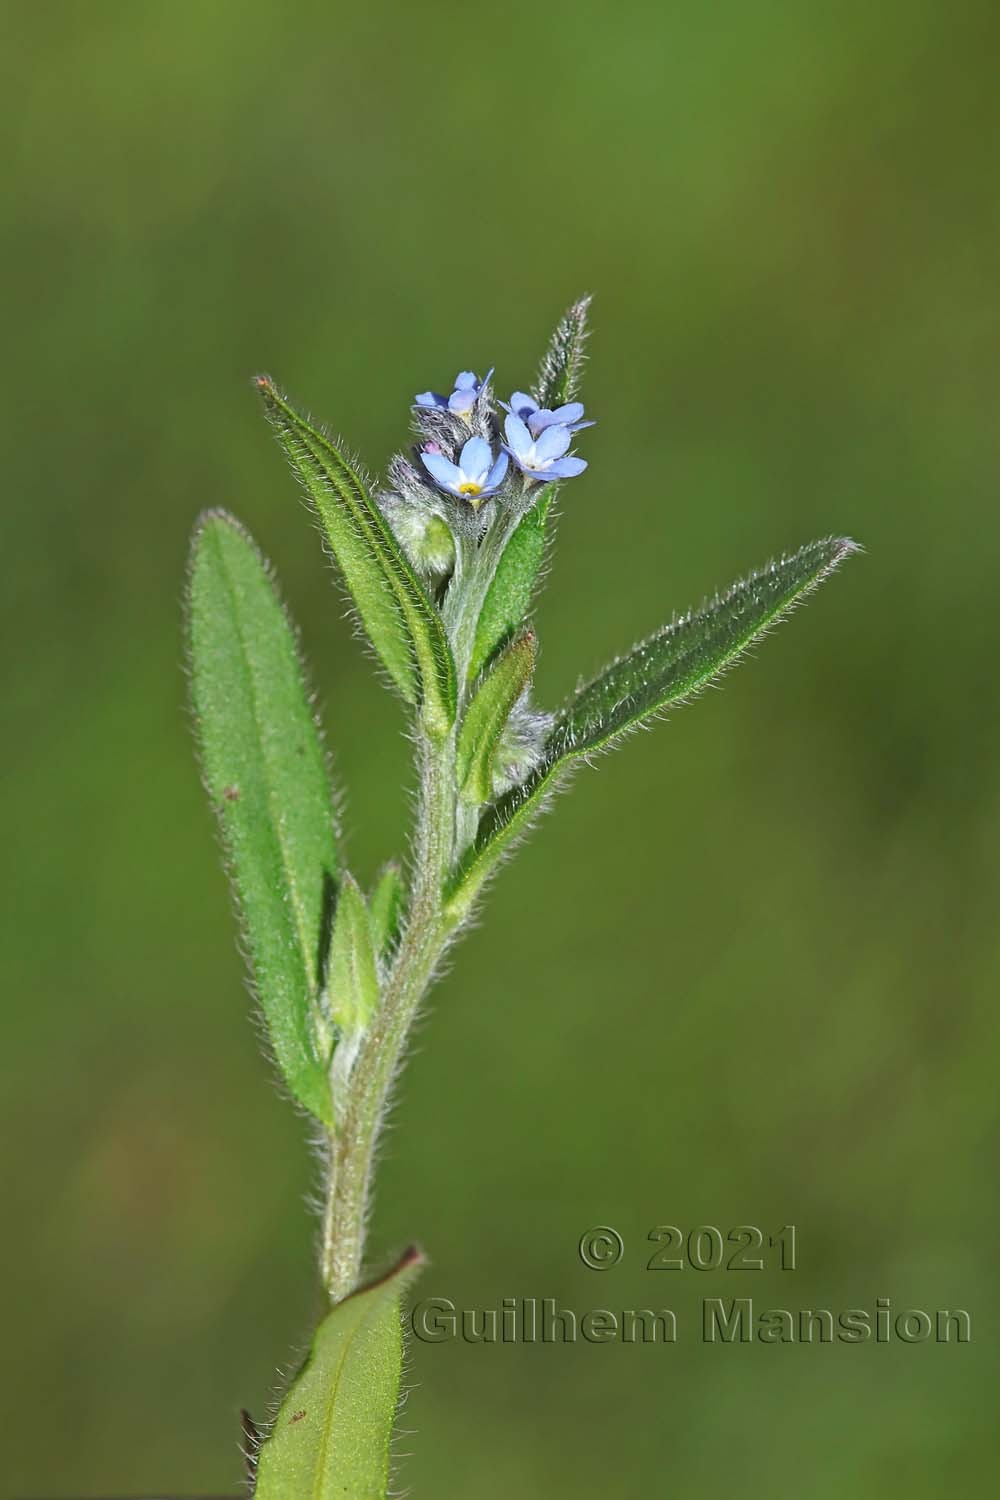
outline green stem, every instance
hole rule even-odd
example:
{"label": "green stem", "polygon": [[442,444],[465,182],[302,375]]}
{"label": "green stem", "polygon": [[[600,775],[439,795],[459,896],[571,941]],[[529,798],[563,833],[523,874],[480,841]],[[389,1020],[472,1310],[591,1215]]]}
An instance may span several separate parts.
{"label": "green stem", "polygon": [[357,1286],[361,1272],[373,1160],[390,1089],[401,1062],[410,1028],[435,970],[459,920],[445,914],[442,897],[446,876],[475,833],[477,810],[460,803],[456,785],[455,756],[457,735],[466,703],[468,672],[480,610],[514,521],[498,509],[490,528],[476,547],[461,539],[455,574],[445,600],[444,613],[461,687],[457,723],[444,742],[434,742],[418,727],[421,780],[415,839],[413,883],[405,928],[383,989],[380,1007],[362,1041],[349,1074],[347,1096],[330,1141],[329,1177],[321,1247],[321,1275],[331,1301],[341,1300]]}
{"label": "green stem", "polygon": [[324,1284],[332,1301],[340,1300],[356,1287],[361,1271],[372,1166],[382,1117],[413,1019],[454,927],[442,911],[442,888],[453,854],[456,805],[453,732],[443,744],[433,744],[421,735],[422,773],[416,835],[414,882],[406,925],[384,989],[381,1006],[362,1042],[350,1076],[348,1100],[330,1147],[330,1176],[323,1230],[321,1268]]}

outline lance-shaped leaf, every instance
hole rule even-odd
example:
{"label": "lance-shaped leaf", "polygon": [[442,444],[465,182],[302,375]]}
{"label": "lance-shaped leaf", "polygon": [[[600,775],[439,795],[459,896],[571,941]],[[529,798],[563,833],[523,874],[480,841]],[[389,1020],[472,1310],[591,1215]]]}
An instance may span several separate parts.
{"label": "lance-shaped leaf", "polygon": [[264,375],[256,383],[268,416],[321,521],[327,539],[374,648],[407,702],[420,701],[426,727],[436,737],[446,734],[454,720],[456,701],[455,667],[442,619],[382,514],[360,472],[331,439],[299,414]]}
{"label": "lance-shaped leaf", "polygon": [[256,1500],[385,1500],[389,1481],[391,1439],[398,1405],[402,1363],[401,1299],[421,1263],[420,1253],[411,1249],[392,1273],[382,1281],[356,1292],[335,1306],[320,1325],[305,1364],[284,1398],[271,1433],[258,1450]]}
{"label": "lance-shaped leaf", "polygon": [[512,843],[535,818],[554,782],[573,762],[612,745],[631,730],[692,695],[731,665],[748,647],[819,584],[847,556],[859,549],[848,539],[830,538],[816,541],[750,575],[698,611],[682,616],[611,664],[573,696],[556,717],[539,763],[524,784],[513,789],[485,812],[474,843],[450,881],[447,893],[452,916],[464,916],[484,881]]}
{"label": "lance-shaped leaf", "polygon": [[522,625],[529,610],[546,549],[546,522],[557,488],[554,483],[542,488],[534,506],[520,520],[506,545],[488,589],[479,615],[469,673],[470,680],[474,680],[500,644]]}
{"label": "lance-shaped leaf", "polygon": [[381,871],[369,899],[369,914],[373,947],[377,956],[385,953],[394,943],[399,931],[405,899],[405,888],[400,867],[395,861],[390,861]]}
{"label": "lance-shaped leaf", "polygon": [[331,936],[326,986],[331,1018],[342,1032],[353,1032],[366,1027],[378,1005],[379,987],[369,914],[365,898],[352,876],[348,872],[341,880]]}
{"label": "lance-shaped leaf", "polygon": [[327,1124],[331,1119],[326,1050],[318,999],[327,915],[338,864],[333,800],[324,756],[293,634],[262,557],[241,525],[221,511],[204,515],[193,540],[188,602],[188,643],[195,724],[207,790],[220,824],[255,984],[276,1061],[296,1098]]}
{"label": "lance-shaped leaf", "polygon": [[559,321],[538,370],[532,394],[540,407],[554,409],[574,399],[577,395],[585,361],[585,346],[588,333],[587,320],[591,298],[586,296],[573,304]]}
{"label": "lance-shaped leaf", "polygon": [[527,632],[512,642],[500,656],[481,684],[466,711],[459,738],[457,753],[457,774],[461,797],[474,805],[488,802],[493,794],[493,770],[502,733],[518,700],[531,679],[535,662],[536,638],[532,632]]}

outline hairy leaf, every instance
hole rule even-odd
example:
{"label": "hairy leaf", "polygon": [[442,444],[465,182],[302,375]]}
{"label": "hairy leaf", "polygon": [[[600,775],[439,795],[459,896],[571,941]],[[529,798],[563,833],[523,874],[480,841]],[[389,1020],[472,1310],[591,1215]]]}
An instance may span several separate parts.
{"label": "hairy leaf", "polygon": [[585,346],[588,333],[587,320],[591,298],[587,295],[573,304],[559,321],[539,368],[532,393],[540,407],[554,409],[574,399],[578,391],[585,359]]}
{"label": "hairy leaf", "polygon": [[331,1117],[324,1039],[318,1001],[326,921],[338,864],[333,801],[319,732],[312,713],[295,639],[263,560],[246,531],[229,515],[212,511],[203,517],[194,536],[189,584],[188,629],[192,700],[206,786],[222,830],[254,980],[276,1060],[294,1097],[329,1124]]}
{"label": "hairy leaf", "polygon": [[379,1003],[379,985],[368,908],[362,893],[352,876],[348,872],[341,879],[331,937],[326,987],[331,1017],[341,1031],[352,1032],[366,1027]]}
{"label": "hairy leaf", "polygon": [[500,739],[514,706],[530,681],[534,669],[536,640],[532,632],[526,632],[507,647],[484,679],[466,711],[459,738],[457,753],[457,770],[460,793],[464,800],[474,804],[488,803],[493,794],[493,768]]}
{"label": "hairy leaf", "polygon": [[391,861],[381,871],[369,899],[369,913],[373,946],[377,955],[383,954],[395,941],[400,927],[405,899],[405,888],[400,867],[395,861]]}
{"label": "hairy leaf", "polygon": [[292,464],[309,494],[373,646],[408,703],[420,700],[425,724],[432,735],[445,735],[454,721],[456,705],[455,667],[441,617],[395,537],[358,470],[327,435],[315,428],[291,406],[266,376],[256,379],[266,412]]}
{"label": "hairy leaf", "polygon": [[398,1404],[402,1364],[401,1298],[421,1263],[419,1252],[410,1249],[390,1275],[338,1303],[319,1326],[305,1364],[283,1400],[270,1436],[263,1443],[258,1454],[256,1500],[385,1500],[389,1479],[391,1438]]}
{"label": "hairy leaf", "polygon": [[530,825],[558,776],[574,761],[611,745],[629,731],[694,694],[733,663],[749,646],[820,583],[844,558],[859,549],[848,539],[830,538],[813,542],[742,580],[698,611],[679,618],[611,664],[591,682],[580,688],[556,716],[539,764],[523,784],[511,790],[484,814],[474,843],[450,882],[448,896],[453,915],[464,915],[484,881],[515,838]]}
{"label": "hairy leaf", "polygon": [[522,625],[529,610],[546,547],[546,520],[558,486],[551,484],[542,489],[534,506],[522,517],[507,543],[485,597],[478,621],[469,673],[470,681],[477,676],[500,644]]}

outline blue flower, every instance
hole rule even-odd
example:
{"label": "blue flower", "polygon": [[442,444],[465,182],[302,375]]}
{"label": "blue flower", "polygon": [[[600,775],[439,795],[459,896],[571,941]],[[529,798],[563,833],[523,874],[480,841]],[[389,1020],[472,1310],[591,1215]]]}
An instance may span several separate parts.
{"label": "blue flower", "polygon": [[483,437],[473,436],[468,439],[462,448],[457,465],[451,462],[441,452],[423,451],[420,455],[423,465],[441,488],[454,495],[475,502],[481,502],[496,493],[506,474],[508,466],[508,453],[502,450],[495,459],[490,445]]}
{"label": "blue flower", "polygon": [[500,403],[503,409],[521,419],[527,426],[533,438],[537,438],[546,427],[557,425],[565,426],[571,434],[595,424],[592,420],[583,420],[584,406],[579,402],[568,403],[553,410],[542,408],[527,393],[515,391],[512,395],[509,403]]}
{"label": "blue flower", "polygon": [[572,432],[569,426],[547,424],[536,438],[521,417],[512,412],[505,419],[506,449],[519,469],[531,479],[546,481],[573,477],[583,472],[587,465],[586,461],[567,454],[572,440]]}
{"label": "blue flower", "polygon": [[417,394],[414,401],[417,406],[443,408],[467,420],[471,417],[476,400],[493,373],[492,368],[481,382],[472,371],[460,372],[455,380],[454,388],[450,396],[430,391]]}

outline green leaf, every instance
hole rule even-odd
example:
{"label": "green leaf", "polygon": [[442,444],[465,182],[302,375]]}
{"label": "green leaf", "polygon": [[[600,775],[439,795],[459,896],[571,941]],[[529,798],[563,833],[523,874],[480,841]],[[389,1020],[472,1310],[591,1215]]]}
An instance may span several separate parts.
{"label": "green leaf", "polygon": [[464,916],[485,880],[513,842],[534,820],[555,782],[574,761],[610,746],[628,732],[697,692],[736,661],[750,645],[815,588],[844,558],[859,549],[849,539],[829,538],[811,543],[742,580],[698,611],[681,617],[610,665],[592,681],[578,690],[556,717],[540,761],[523,785],[514,788],[484,813],[474,843],[450,881],[447,896],[452,917]]}
{"label": "green leaf", "polygon": [[398,1405],[402,1365],[401,1299],[422,1261],[418,1251],[410,1249],[389,1277],[357,1292],[335,1306],[319,1326],[305,1364],[283,1400],[270,1436],[263,1442],[258,1455],[255,1500],[385,1500],[389,1481],[391,1437]]}
{"label": "green leaf", "polygon": [[533,397],[542,408],[553,409],[574,399],[578,391],[585,359],[585,346],[588,333],[587,319],[591,298],[586,296],[573,304],[559,321],[540,365],[532,392]]}
{"label": "green leaf", "polygon": [[400,867],[395,861],[390,861],[381,871],[369,899],[369,914],[373,946],[377,955],[383,954],[393,945],[399,932],[405,899],[405,888]]}
{"label": "green leaf", "polygon": [[216,510],[202,517],[192,543],[187,622],[193,707],[206,787],[220,824],[255,984],[277,1064],[294,1096],[324,1122],[331,1122],[325,1039],[318,998],[327,918],[338,864],[333,800],[319,731],[313,715],[294,636],[263,559],[247,533],[232,517]]}
{"label": "green leaf", "polygon": [[377,1008],[379,999],[379,985],[368,910],[363,894],[351,874],[345,873],[341,880],[330,942],[326,987],[331,1017],[342,1032],[364,1030]]}
{"label": "green leaf", "polygon": [[531,679],[535,662],[536,639],[533,633],[527,632],[512,642],[500,656],[481,684],[466,711],[457,747],[457,769],[460,794],[466,802],[481,804],[490,801],[493,795],[493,769],[498,745],[513,708]]}
{"label": "green leaf", "polygon": [[522,517],[507,543],[485,597],[478,621],[469,672],[469,680],[474,680],[499,646],[522,625],[529,609],[546,548],[546,520],[558,486],[551,483],[542,489],[533,508]]}
{"label": "green leaf", "polygon": [[442,619],[377,505],[359,471],[330,438],[303,418],[264,375],[256,383],[269,419],[313,503],[372,644],[407,702],[420,701],[425,724],[432,736],[445,736],[454,721],[457,697],[454,663]]}

